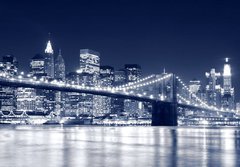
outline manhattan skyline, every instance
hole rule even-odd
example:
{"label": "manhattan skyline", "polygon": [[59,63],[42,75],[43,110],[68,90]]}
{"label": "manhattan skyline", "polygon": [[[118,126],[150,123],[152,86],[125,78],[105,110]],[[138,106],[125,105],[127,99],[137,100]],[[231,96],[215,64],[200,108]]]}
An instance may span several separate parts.
{"label": "manhattan skyline", "polygon": [[99,2],[93,1],[88,2],[66,1],[37,1],[33,2],[27,1],[20,2],[16,1],[1,1],[1,15],[0,19],[2,23],[0,27],[1,35],[0,46],[0,55],[12,54],[18,58],[20,70],[29,71],[29,60],[37,53],[43,53],[48,39],[48,33],[51,32],[51,40],[56,53],[61,47],[64,60],[65,58],[67,72],[74,71],[78,68],[78,64],[79,50],[85,48],[93,49],[101,53],[101,65],[111,65],[116,69],[120,68],[127,63],[132,63],[141,64],[143,71],[143,75],[162,72],[164,67],[169,72],[173,72],[183,77],[187,81],[196,78],[201,80],[204,85],[205,79],[204,73],[215,67],[218,72],[222,72],[225,57],[230,57],[230,63],[232,67],[233,79],[233,86],[235,87],[237,99],[239,99],[238,91],[240,88],[239,72],[240,62],[239,58],[240,34],[238,30],[240,26],[239,19],[240,15],[238,11],[239,3],[208,1],[194,2],[186,1],[180,4],[171,2],[160,3],[156,1],[147,2],[125,1],[116,2],[106,1]]}

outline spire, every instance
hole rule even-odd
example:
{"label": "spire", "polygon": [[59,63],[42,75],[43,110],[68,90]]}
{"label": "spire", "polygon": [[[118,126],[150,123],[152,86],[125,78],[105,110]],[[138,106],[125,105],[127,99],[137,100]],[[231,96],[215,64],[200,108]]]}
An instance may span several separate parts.
{"label": "spire", "polygon": [[45,48],[45,53],[49,54],[53,54],[54,52],[52,48],[52,45],[50,39],[50,35],[51,35],[49,32],[49,39],[47,43],[46,50]]}
{"label": "spire", "polygon": [[46,50],[45,48],[45,53],[49,54],[53,54],[53,51],[50,39],[47,43]]}
{"label": "spire", "polygon": [[61,49],[59,49],[58,55],[56,57],[55,61],[63,62],[64,64],[64,60],[62,56]]}
{"label": "spire", "polygon": [[59,55],[61,55],[61,49],[59,49]]}

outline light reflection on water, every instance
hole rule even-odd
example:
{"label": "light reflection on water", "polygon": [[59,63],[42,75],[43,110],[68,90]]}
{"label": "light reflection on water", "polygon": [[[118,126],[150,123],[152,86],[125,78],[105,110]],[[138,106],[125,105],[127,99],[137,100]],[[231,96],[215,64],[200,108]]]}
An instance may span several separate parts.
{"label": "light reflection on water", "polygon": [[81,167],[88,166],[105,167],[148,166],[156,167],[161,166],[191,166],[228,166],[240,166],[240,130],[237,128],[213,128],[155,127],[110,127],[78,126],[67,127],[55,126],[5,126],[0,126],[0,166],[21,166],[35,166],[58,166],[56,167],[68,166],[72,167],[77,166]]}

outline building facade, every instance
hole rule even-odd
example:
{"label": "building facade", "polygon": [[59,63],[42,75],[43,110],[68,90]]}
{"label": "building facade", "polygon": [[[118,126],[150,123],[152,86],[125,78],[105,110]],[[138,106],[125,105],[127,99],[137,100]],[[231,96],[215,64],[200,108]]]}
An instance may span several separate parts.
{"label": "building facade", "polygon": [[55,74],[55,79],[64,81],[65,79],[65,62],[62,56],[61,51],[60,49],[59,52],[59,53],[55,60],[55,66],[54,70]]}
{"label": "building facade", "polygon": [[127,79],[127,82],[133,82],[139,80],[141,76],[142,71],[141,70],[141,66],[137,64],[126,64],[125,67]]}
{"label": "building facade", "polygon": [[223,71],[223,81],[222,98],[222,108],[227,109],[231,109],[229,110],[235,109],[234,96],[234,88],[232,86],[232,80],[231,67],[229,63],[229,59],[227,58],[226,57]]}
{"label": "building facade", "polygon": [[[137,64],[127,64],[125,65],[126,75],[127,83],[129,83],[137,81],[141,78],[141,72],[142,74],[141,67],[141,66]],[[142,104],[143,103],[132,100],[127,99],[125,100],[124,101],[124,112],[126,112],[129,117],[137,117],[139,113],[141,113],[142,108]]]}
{"label": "building facade", "polygon": [[52,78],[54,78],[54,53],[50,39],[47,43],[47,45],[45,51],[45,71],[47,75],[47,77]]}
{"label": "building facade", "polygon": [[220,79],[221,75],[218,71],[217,73],[214,68],[209,71],[211,72],[206,72],[205,75],[207,79],[206,92],[207,101],[209,105],[221,108],[221,90]]}
{"label": "building facade", "polygon": [[46,77],[45,66],[45,61],[44,56],[40,54],[36,54],[31,60],[30,65],[30,74],[33,76],[38,77],[36,78]]}
{"label": "building facade", "polygon": [[[77,71],[77,72],[79,75],[80,84],[86,86],[96,86],[99,84],[100,66],[100,55],[98,52],[88,49],[81,49],[80,51],[79,68]],[[80,101],[79,106],[80,104],[80,110],[79,112],[84,115],[93,115],[93,105],[97,96],[95,97],[94,95],[86,94],[80,94]]]}
{"label": "building facade", "polygon": [[[93,115],[99,117],[107,115],[105,114],[110,114],[112,110],[112,98],[103,96],[94,96],[93,102],[94,100],[93,109]],[[111,87],[113,86],[114,78],[114,68],[110,66],[100,66],[100,71],[99,82],[98,86],[103,87]]]}
{"label": "building facade", "polygon": [[[16,93],[17,91],[15,87],[0,86],[0,109],[3,113],[4,114],[14,113],[16,110],[16,100],[17,102]],[[17,75],[18,73],[18,63],[16,57],[15,57],[12,55],[7,55],[2,57],[2,61],[0,64],[1,75],[9,77],[13,77]]]}

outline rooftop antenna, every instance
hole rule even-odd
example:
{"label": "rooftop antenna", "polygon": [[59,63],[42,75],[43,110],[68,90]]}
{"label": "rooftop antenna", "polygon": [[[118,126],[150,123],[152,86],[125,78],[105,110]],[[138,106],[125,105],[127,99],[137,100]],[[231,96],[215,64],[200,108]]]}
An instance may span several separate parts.
{"label": "rooftop antenna", "polygon": [[225,59],[226,64],[227,63],[229,62],[229,58],[227,56]]}
{"label": "rooftop antenna", "polygon": [[49,31],[48,36],[48,40],[52,39],[51,38],[51,33]]}
{"label": "rooftop antenna", "polygon": [[50,39],[51,32],[50,34],[50,32],[48,33],[49,37],[45,51],[45,53],[51,54],[55,53],[54,52],[52,48],[52,45]]}

